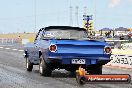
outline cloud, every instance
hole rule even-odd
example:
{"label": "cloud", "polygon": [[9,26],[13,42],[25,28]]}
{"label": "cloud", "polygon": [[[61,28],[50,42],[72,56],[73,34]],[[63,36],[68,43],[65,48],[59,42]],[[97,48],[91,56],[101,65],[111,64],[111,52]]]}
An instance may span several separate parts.
{"label": "cloud", "polygon": [[121,0],[110,0],[109,7],[112,8],[116,7],[117,6],[121,3]]}

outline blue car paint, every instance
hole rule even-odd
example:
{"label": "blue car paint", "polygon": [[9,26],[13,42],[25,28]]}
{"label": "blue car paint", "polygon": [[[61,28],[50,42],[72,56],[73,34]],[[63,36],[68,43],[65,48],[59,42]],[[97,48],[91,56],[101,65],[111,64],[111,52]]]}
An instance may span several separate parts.
{"label": "blue car paint", "polygon": [[[52,53],[53,52],[49,52],[49,57],[47,58],[58,58],[62,60],[62,64],[71,64],[71,60],[74,59],[86,59],[86,64],[89,65],[91,65],[88,63],[95,64],[96,64],[96,61],[100,59],[102,58],[100,57],[104,58],[104,46],[108,46],[108,44],[103,42],[93,41],[89,40],[85,41],[87,40],[83,41],[85,40],[57,40],[53,43],[51,40],[52,44],[58,45],[56,46],[58,47],[56,52]],[[109,60],[110,55],[105,55],[105,60]]]}
{"label": "blue car paint", "polygon": [[[29,56],[32,63],[38,64],[39,62],[39,51],[41,51],[43,56],[45,59],[45,61],[48,61],[49,57],[51,59],[58,59],[62,60],[62,63],[60,64],[71,64],[71,60],[74,59],[86,59],[86,65],[95,64],[96,64],[96,61],[100,59],[100,57],[104,58],[105,56],[105,60],[109,60],[110,55],[105,54],[104,51],[104,47],[107,46],[108,46],[108,44],[103,42],[88,40],[56,40],[52,39],[54,40],[42,40],[38,42],[37,46],[34,44],[30,44],[24,47],[27,48],[25,47],[30,47],[28,51],[29,52]],[[52,43],[53,44],[57,45],[57,51],[55,52],[51,52],[49,51],[49,47]]]}
{"label": "blue car paint", "polygon": [[[39,64],[39,52],[41,52],[44,59],[45,59],[46,63],[50,63],[49,59],[50,60],[52,60],[56,59],[61,61],[60,63],[61,65],[68,64],[72,64],[71,61],[73,59],[85,59],[86,61],[86,65],[98,64],[96,63],[100,60],[110,60],[110,55],[112,54],[105,54],[104,49],[105,46],[109,46],[108,45],[107,43],[94,40],[83,40],[67,39],[45,39],[43,40],[38,40],[33,43],[29,43],[24,46],[25,51],[27,51],[29,59],[30,59],[31,63],[35,64]],[[54,52],[49,51],[49,46],[53,44],[54,44],[57,46],[57,50],[58,51]]]}

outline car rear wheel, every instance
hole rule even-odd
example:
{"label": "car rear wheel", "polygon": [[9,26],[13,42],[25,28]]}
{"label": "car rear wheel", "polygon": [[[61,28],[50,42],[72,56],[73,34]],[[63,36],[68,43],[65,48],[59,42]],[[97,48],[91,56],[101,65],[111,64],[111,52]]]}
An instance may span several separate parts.
{"label": "car rear wheel", "polygon": [[41,55],[40,59],[39,68],[40,75],[45,76],[51,76],[52,70],[51,71],[50,67],[45,61]]}
{"label": "car rear wheel", "polygon": [[31,72],[33,68],[33,65],[27,57],[26,60],[26,67],[27,71]]}

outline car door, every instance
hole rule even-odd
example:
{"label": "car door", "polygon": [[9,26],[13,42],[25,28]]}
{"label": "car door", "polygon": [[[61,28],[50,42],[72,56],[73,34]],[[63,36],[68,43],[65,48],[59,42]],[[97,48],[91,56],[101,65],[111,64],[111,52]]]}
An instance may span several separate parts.
{"label": "car door", "polygon": [[41,42],[40,39],[41,41],[42,30],[39,30],[38,34],[37,34],[34,42],[34,46],[32,50],[32,55],[34,59],[38,60],[39,58],[40,43]]}

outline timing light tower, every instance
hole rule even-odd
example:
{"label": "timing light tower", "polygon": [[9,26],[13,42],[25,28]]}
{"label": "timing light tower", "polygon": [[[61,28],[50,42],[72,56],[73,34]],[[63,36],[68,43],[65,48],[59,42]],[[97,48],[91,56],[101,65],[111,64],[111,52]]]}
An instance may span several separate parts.
{"label": "timing light tower", "polygon": [[84,19],[83,18],[84,22],[84,28],[87,30],[93,30],[93,24],[92,19],[92,15],[83,15]]}
{"label": "timing light tower", "polygon": [[93,15],[83,15],[84,19],[83,18],[84,22],[84,30],[85,28],[88,32],[88,35],[92,35],[92,32],[94,28],[93,29],[93,24],[92,19],[93,21],[92,16]]}

